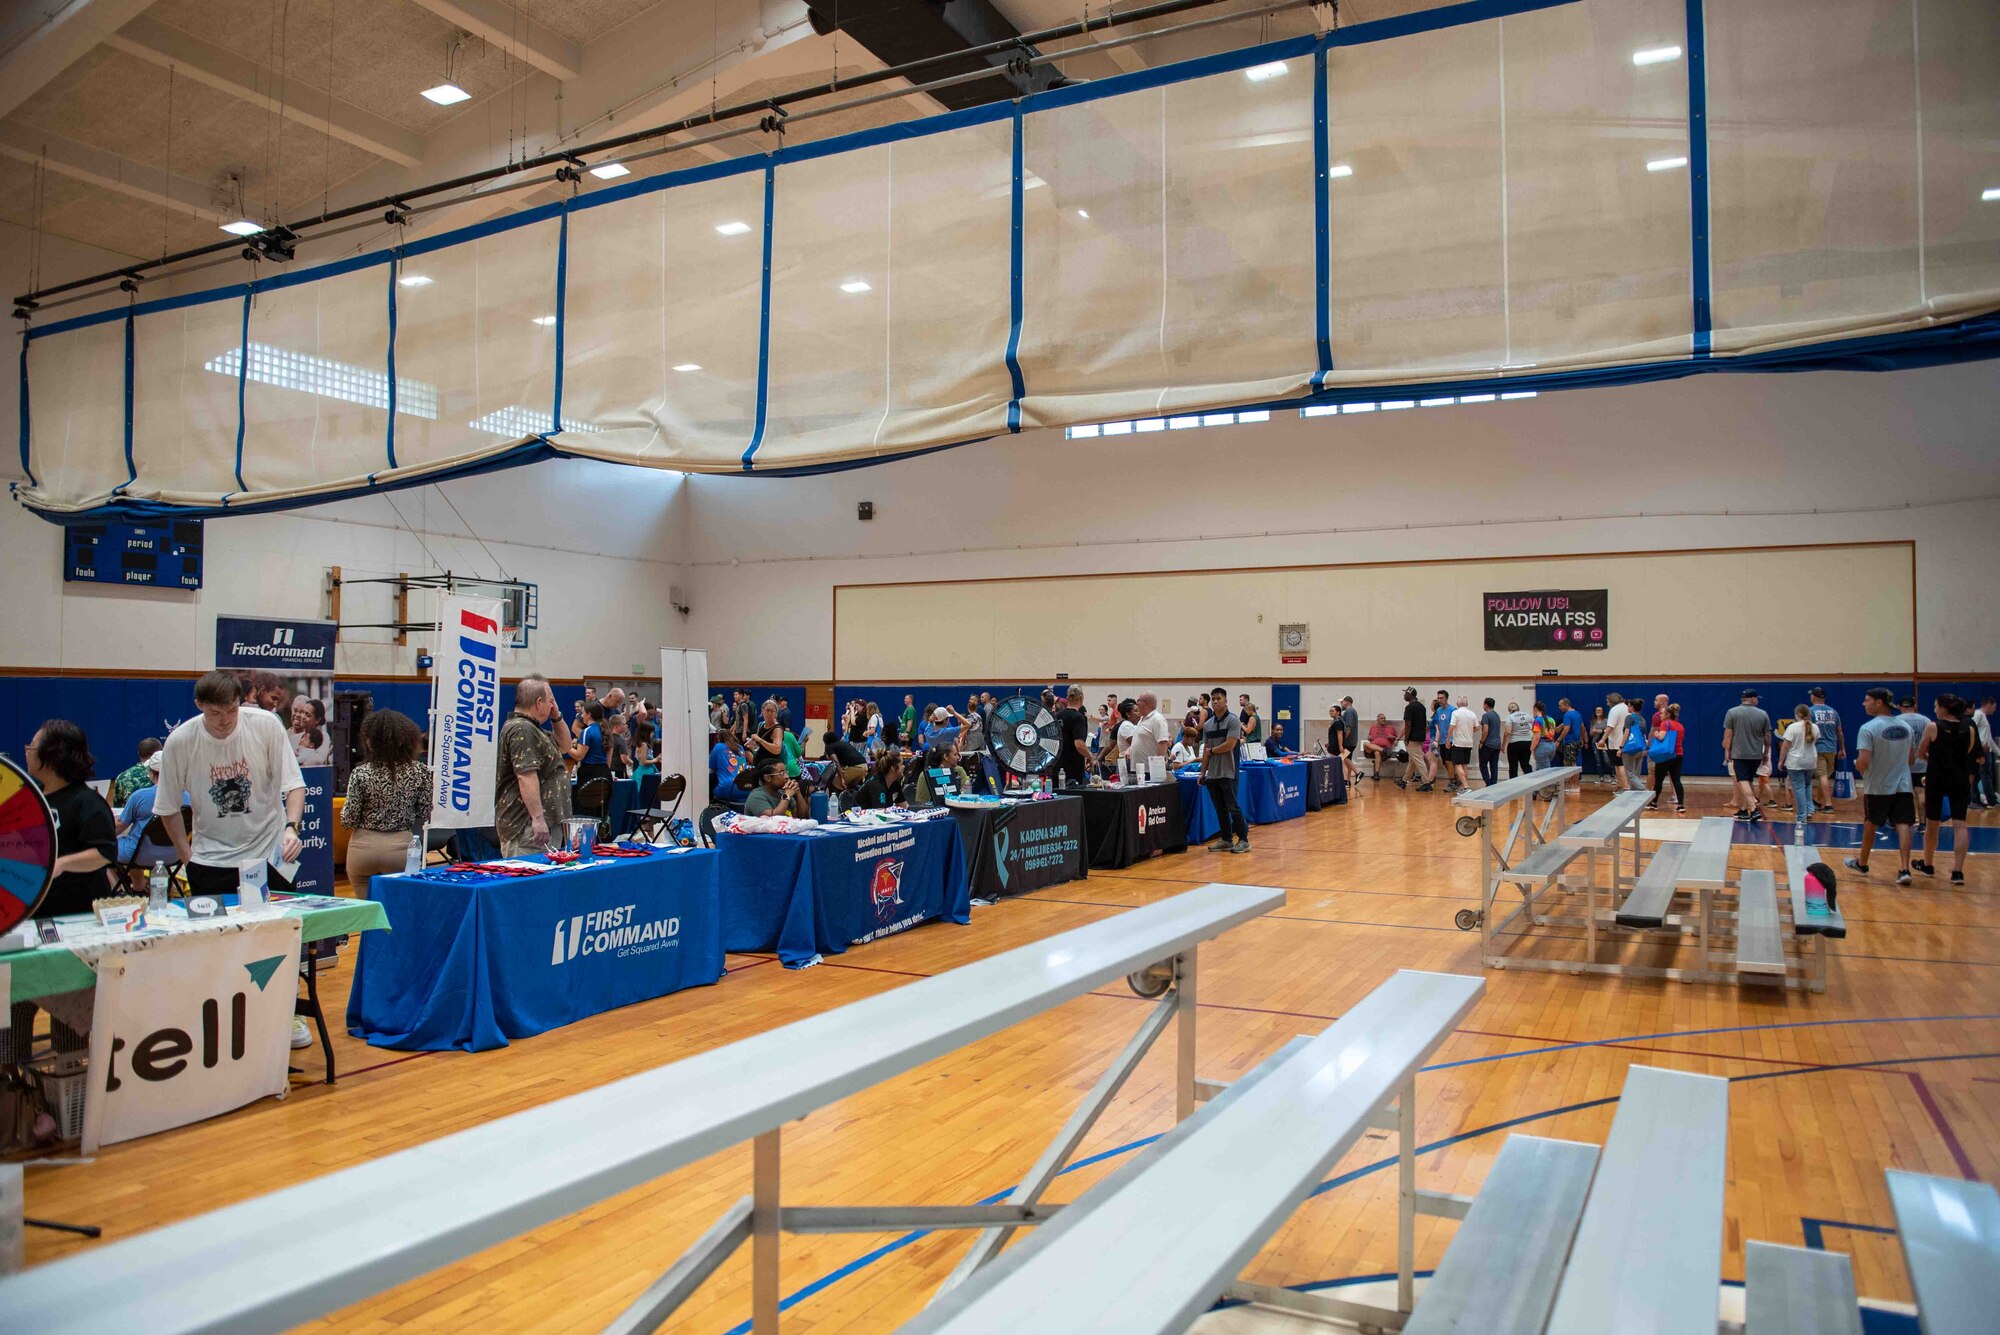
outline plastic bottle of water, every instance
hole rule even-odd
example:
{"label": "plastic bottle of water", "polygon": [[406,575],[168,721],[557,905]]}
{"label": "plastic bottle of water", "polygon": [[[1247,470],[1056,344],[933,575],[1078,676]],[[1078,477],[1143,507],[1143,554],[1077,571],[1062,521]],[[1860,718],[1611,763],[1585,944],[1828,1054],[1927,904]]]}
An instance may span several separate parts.
{"label": "plastic bottle of water", "polygon": [[426,855],[425,840],[421,834],[413,834],[407,847],[404,874],[411,875],[419,873],[423,870]]}
{"label": "plastic bottle of water", "polygon": [[840,812],[839,792],[829,791],[827,795],[826,808],[826,820],[830,823],[838,820]]}
{"label": "plastic bottle of water", "polygon": [[149,915],[163,915],[168,905],[170,881],[166,866],[156,863],[151,870],[149,881],[149,900],[148,909]]}

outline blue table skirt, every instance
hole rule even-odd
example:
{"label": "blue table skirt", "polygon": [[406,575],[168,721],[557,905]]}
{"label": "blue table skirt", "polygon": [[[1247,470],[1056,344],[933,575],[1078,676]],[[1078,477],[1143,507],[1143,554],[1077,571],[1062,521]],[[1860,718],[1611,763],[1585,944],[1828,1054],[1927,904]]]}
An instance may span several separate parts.
{"label": "blue table skirt", "polygon": [[363,933],[348,1009],[349,1033],[375,1046],[417,1050],[486,1050],[553,1029],[600,1012],[719,980],[724,971],[716,853],[697,850],[602,862],[589,867],[530,878],[495,878],[469,883],[397,875],[375,877],[372,895],[386,910],[392,931]]}
{"label": "blue table skirt", "polygon": [[[1237,788],[1238,802],[1250,824],[1271,824],[1305,815],[1306,766],[1299,764],[1248,761],[1240,763]],[[1217,837],[1220,831],[1213,804],[1194,769],[1177,772],[1188,839],[1191,846]]]}
{"label": "blue table skirt", "polygon": [[723,941],[729,951],[775,951],[786,968],[800,968],[869,941],[939,917],[962,925],[970,922],[970,895],[965,858],[956,822],[949,818],[898,826],[828,826],[825,833],[790,835],[717,833],[718,877],[725,909]]}

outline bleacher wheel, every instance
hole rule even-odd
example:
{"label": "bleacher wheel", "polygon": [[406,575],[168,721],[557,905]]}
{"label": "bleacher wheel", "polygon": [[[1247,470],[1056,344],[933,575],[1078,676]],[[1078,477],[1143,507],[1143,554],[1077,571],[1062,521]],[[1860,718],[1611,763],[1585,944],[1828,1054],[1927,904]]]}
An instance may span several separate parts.
{"label": "bleacher wheel", "polygon": [[1457,818],[1455,825],[1458,834],[1464,837],[1473,837],[1477,833],[1479,826],[1478,818],[1470,815],[1464,815]]}
{"label": "bleacher wheel", "polygon": [[1483,915],[1481,911],[1467,908],[1457,911],[1453,920],[1459,930],[1469,932],[1480,928]]}
{"label": "bleacher wheel", "polygon": [[1140,997],[1150,999],[1163,996],[1173,984],[1173,969],[1171,963],[1162,962],[1127,975],[1126,981],[1133,992]]}

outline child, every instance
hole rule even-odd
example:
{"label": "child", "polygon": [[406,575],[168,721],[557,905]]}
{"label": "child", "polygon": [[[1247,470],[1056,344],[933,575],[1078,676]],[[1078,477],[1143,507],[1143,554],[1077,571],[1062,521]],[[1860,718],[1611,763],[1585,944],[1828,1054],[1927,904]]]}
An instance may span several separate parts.
{"label": "child", "polygon": [[1818,730],[1812,722],[1809,707],[1802,703],[1794,707],[1794,722],[1785,729],[1780,742],[1780,754],[1786,777],[1790,784],[1798,821],[1804,823],[1815,814],[1811,788],[1817,776],[1818,759],[1817,750]]}

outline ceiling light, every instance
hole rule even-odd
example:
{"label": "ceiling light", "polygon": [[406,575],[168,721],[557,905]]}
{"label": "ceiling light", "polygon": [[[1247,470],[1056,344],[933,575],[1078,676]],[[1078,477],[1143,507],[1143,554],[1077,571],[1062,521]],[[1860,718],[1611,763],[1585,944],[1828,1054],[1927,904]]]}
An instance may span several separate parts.
{"label": "ceiling light", "polygon": [[859,279],[851,279],[840,284],[840,291],[851,294],[858,294],[872,290],[872,286],[867,281]]}
{"label": "ceiling light", "polygon": [[590,174],[601,179],[607,180],[616,179],[630,174],[630,169],[618,162],[611,162],[588,168]]}
{"label": "ceiling light", "polygon": [[1078,217],[1084,220],[1088,220],[1090,216],[1087,210],[1079,208],[1076,211]]}
{"label": "ceiling light", "polygon": [[696,372],[703,369],[700,364],[690,362],[676,365],[672,368],[675,372],[687,373]]}
{"label": "ceiling light", "polygon": [[1280,61],[1256,65],[1245,70],[1245,77],[1252,82],[1262,82],[1287,75],[1290,70],[1286,62]]}
{"label": "ceiling light", "polygon": [[420,274],[408,274],[398,278],[399,285],[405,287],[419,287],[429,285],[434,281],[428,276]]}
{"label": "ceiling light", "polygon": [[236,221],[222,224],[220,229],[227,233],[237,236],[250,236],[265,230],[262,224],[246,219],[241,219]]}
{"label": "ceiling light", "polygon": [[552,314],[534,317],[532,323],[538,326],[553,326],[556,322],[556,316]]}
{"label": "ceiling light", "polygon": [[2000,201],[2000,187],[1990,187],[1982,190],[1981,199],[1984,202],[1991,202]]}
{"label": "ceiling light", "polygon": [[748,223],[738,220],[732,220],[715,226],[715,231],[724,236],[733,236],[745,234],[752,229]]}
{"label": "ceiling light", "polygon": [[452,105],[469,99],[472,95],[455,84],[447,82],[422,91],[421,96],[441,106]]}
{"label": "ceiling light", "polygon": [[1336,164],[1328,168],[1328,178],[1344,178],[1353,176],[1353,168],[1347,164]]}
{"label": "ceiling light", "polygon": [[1645,49],[1633,52],[1632,63],[1636,66],[1645,66],[1678,60],[1682,54],[1682,48],[1676,44],[1662,47]]}
{"label": "ceiling light", "polygon": [[1646,162],[1646,169],[1650,172],[1659,172],[1679,169],[1688,166],[1688,159],[1684,157],[1663,158]]}

